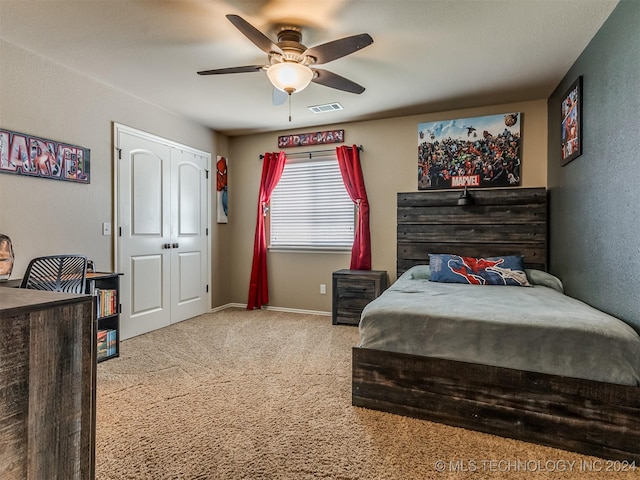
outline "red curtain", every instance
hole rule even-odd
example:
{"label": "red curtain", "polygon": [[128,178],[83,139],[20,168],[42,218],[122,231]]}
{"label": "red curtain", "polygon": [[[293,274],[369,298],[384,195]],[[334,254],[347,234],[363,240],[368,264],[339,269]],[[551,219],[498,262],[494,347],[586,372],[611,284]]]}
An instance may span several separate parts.
{"label": "red curtain", "polygon": [[354,144],[352,147],[341,146],[336,149],[337,156],[340,169],[347,192],[356,205],[357,209],[357,221],[351,258],[350,269],[355,270],[371,270],[371,244],[369,222],[369,206],[359,156],[359,148]]}
{"label": "red curtain", "polygon": [[254,251],[247,306],[248,310],[259,308],[268,303],[267,257],[267,248],[265,228],[265,219],[271,194],[279,181],[281,177],[286,161],[286,155],[282,151],[278,153],[266,153],[264,156],[258,203],[257,218],[254,243]]}

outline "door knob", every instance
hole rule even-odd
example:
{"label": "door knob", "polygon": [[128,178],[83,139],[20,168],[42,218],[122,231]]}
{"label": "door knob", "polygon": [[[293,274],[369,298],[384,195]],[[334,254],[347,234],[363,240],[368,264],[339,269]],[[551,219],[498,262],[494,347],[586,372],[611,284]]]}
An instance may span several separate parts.
{"label": "door knob", "polygon": [[177,248],[179,247],[179,243],[173,243],[172,246],[172,248]]}
{"label": "door knob", "polygon": [[169,249],[171,248],[171,244],[169,243],[164,243],[162,247],[164,249]]}

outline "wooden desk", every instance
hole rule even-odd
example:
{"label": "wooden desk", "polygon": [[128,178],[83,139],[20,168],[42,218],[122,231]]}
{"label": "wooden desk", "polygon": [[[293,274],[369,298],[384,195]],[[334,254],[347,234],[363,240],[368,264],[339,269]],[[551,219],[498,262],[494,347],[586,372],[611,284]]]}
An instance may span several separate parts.
{"label": "wooden desk", "polygon": [[91,480],[95,478],[95,397],[96,375],[95,327],[92,296],[79,295],[0,287],[0,399],[0,450],[2,454],[0,465],[0,477],[4,480],[42,479]]}

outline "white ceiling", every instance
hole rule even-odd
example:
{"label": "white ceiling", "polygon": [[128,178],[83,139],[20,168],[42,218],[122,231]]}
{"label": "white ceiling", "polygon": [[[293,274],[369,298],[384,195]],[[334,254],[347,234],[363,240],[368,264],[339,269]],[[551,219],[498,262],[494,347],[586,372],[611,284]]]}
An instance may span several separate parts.
{"label": "white ceiling", "polygon": [[[545,98],[549,96],[617,4],[616,0],[167,0],[0,0],[0,38],[228,135],[297,128]],[[309,47],[354,34],[369,33],[375,42],[361,51],[322,66],[367,88],[361,96],[314,84],[292,96],[292,123],[288,122],[288,104],[272,105],[272,88],[264,72],[199,77],[199,70],[268,63],[266,56],[224,17],[236,13],[275,41],[278,24],[302,26],[303,43]],[[345,110],[314,115],[306,107],[333,102],[340,102]]]}

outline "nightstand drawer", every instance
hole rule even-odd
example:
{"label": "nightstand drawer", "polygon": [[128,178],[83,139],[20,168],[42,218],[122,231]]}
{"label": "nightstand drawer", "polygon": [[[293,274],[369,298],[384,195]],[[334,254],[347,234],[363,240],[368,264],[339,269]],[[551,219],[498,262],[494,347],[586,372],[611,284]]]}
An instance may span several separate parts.
{"label": "nightstand drawer", "polygon": [[375,281],[359,280],[352,279],[348,278],[337,278],[337,286],[338,298],[343,299],[346,301],[355,300],[353,301],[362,300],[366,300],[370,301],[376,298],[376,288]]}
{"label": "nightstand drawer", "polygon": [[345,324],[358,325],[360,320],[361,313],[365,306],[382,293],[387,287],[387,271],[379,271],[341,270],[333,273],[333,324]]}

